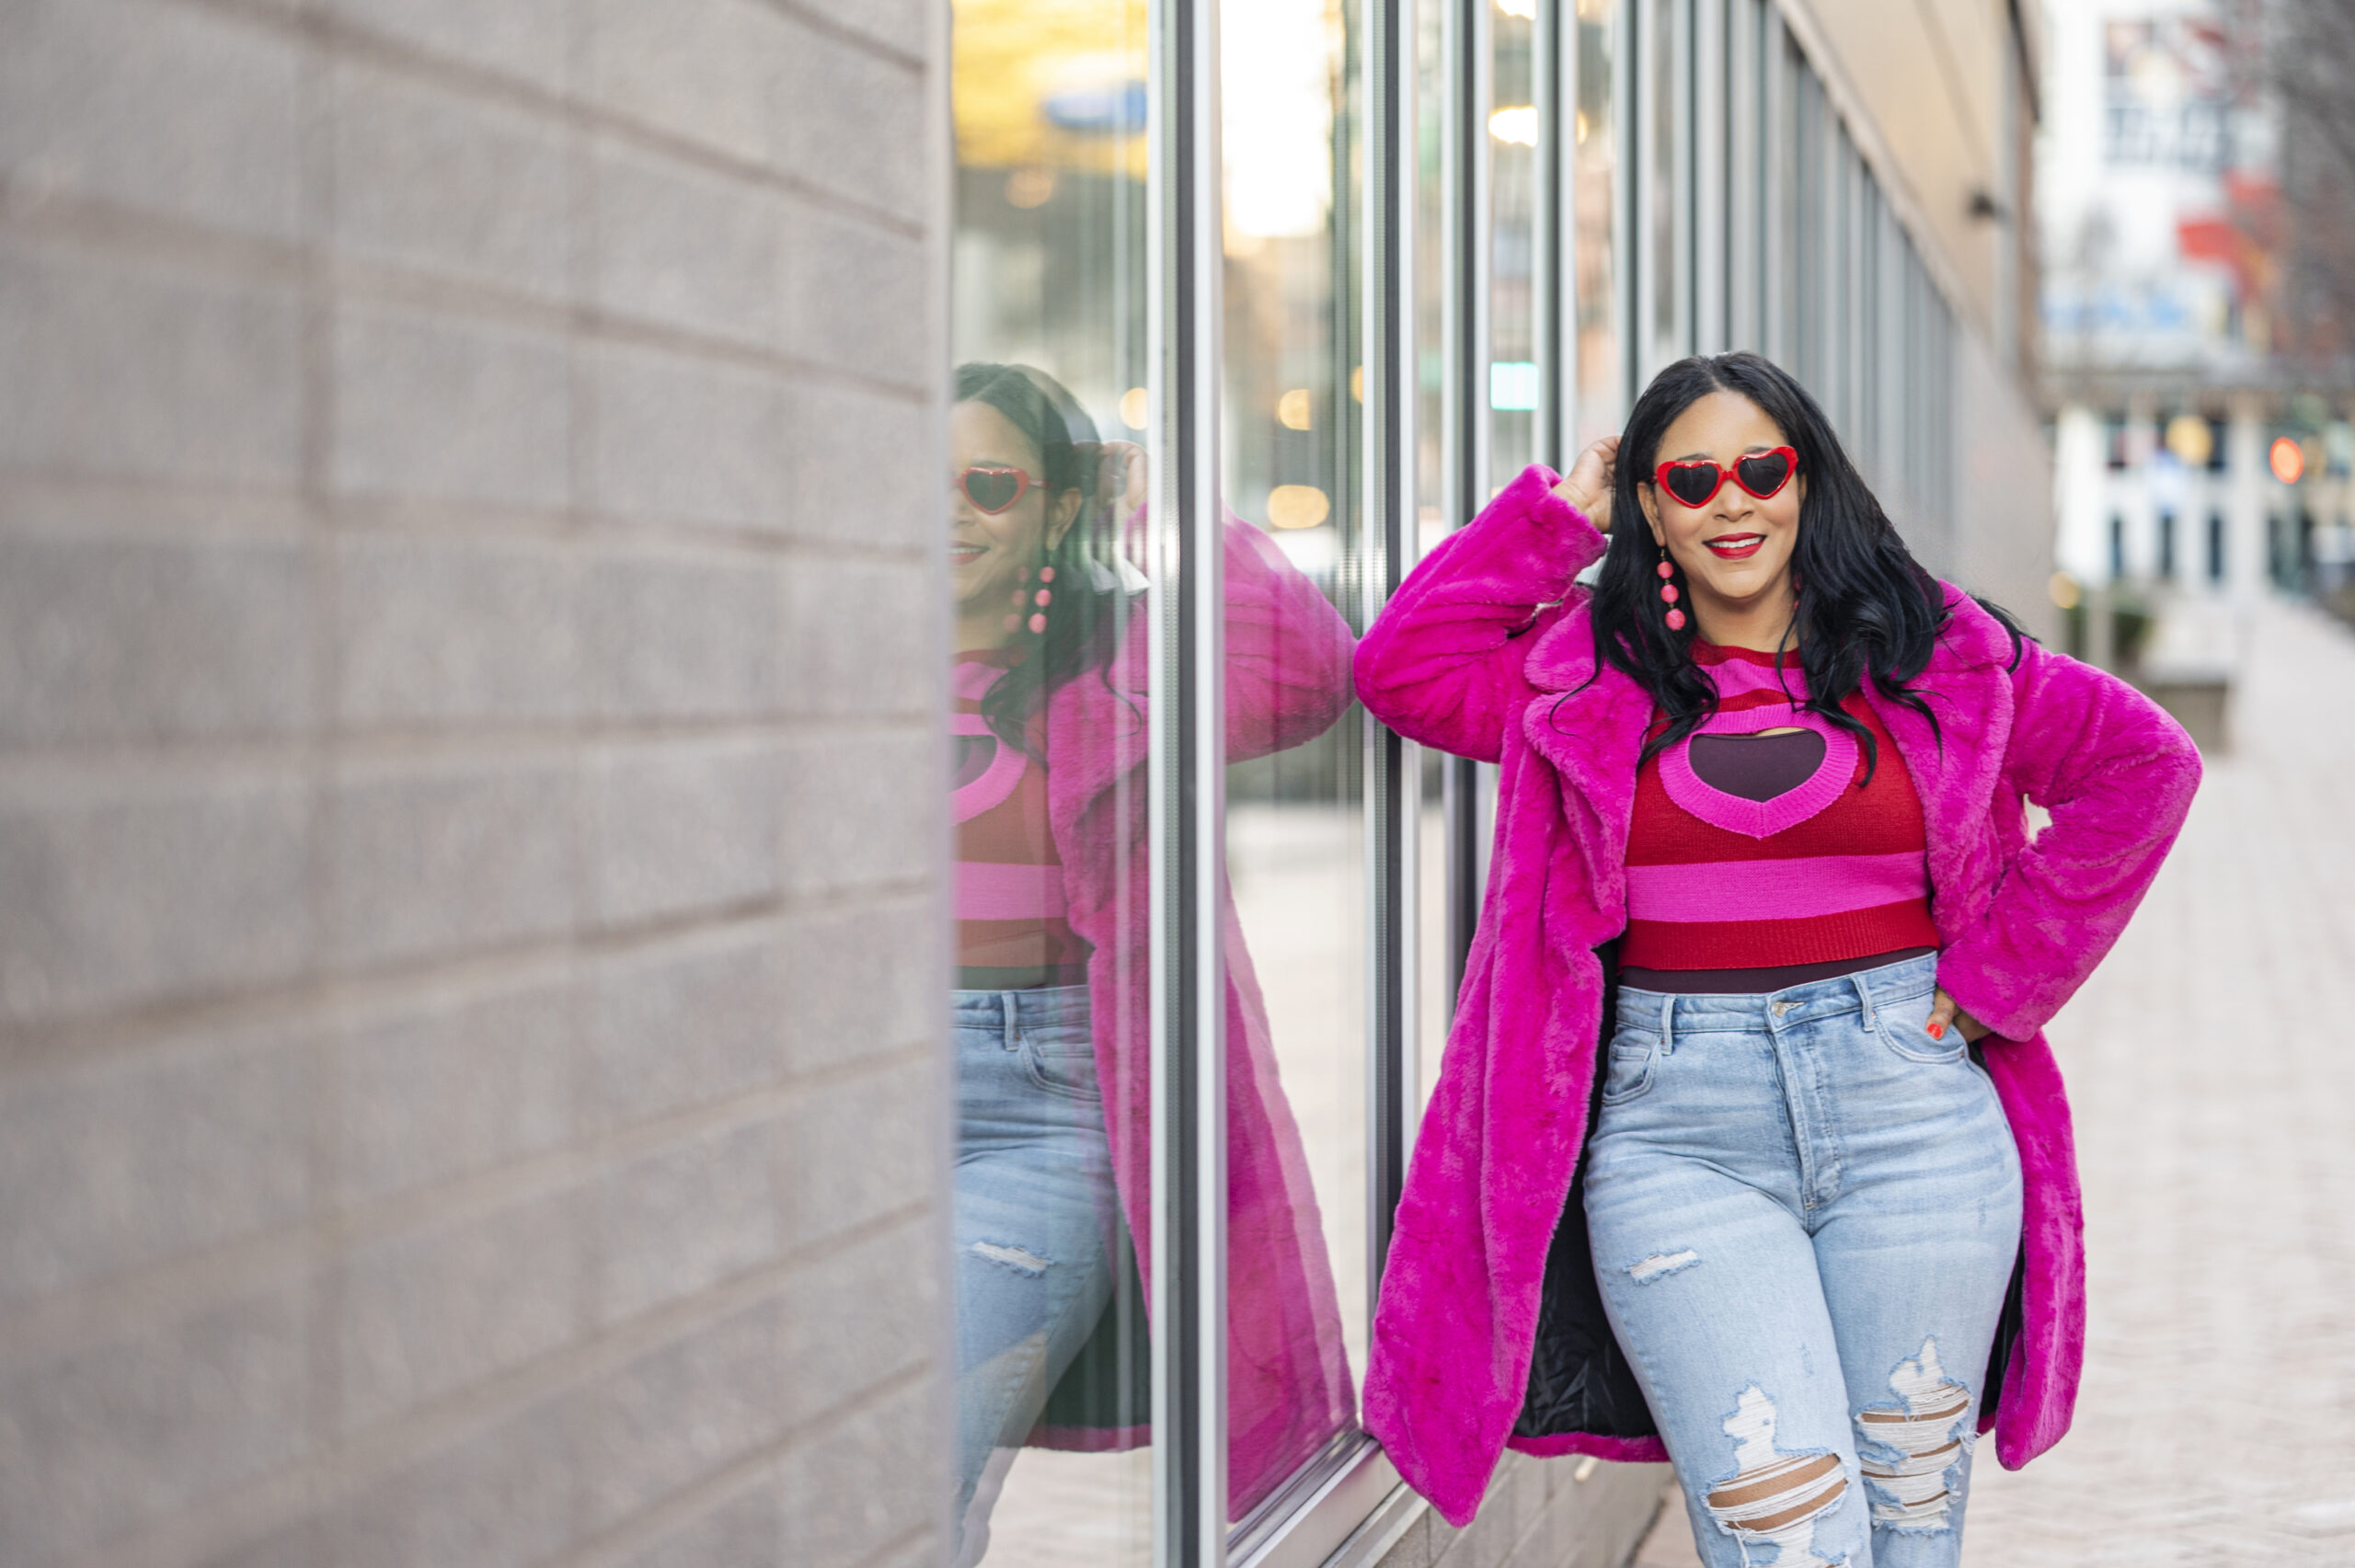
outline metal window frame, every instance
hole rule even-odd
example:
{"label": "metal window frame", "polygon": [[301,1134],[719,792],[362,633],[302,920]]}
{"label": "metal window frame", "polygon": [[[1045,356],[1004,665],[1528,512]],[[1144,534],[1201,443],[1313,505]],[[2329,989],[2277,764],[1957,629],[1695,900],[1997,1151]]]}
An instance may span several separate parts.
{"label": "metal window frame", "polygon": [[[1361,301],[1363,536],[1361,601],[1369,624],[1397,587],[1412,560],[1417,518],[1414,242],[1416,155],[1415,0],[1361,0],[1366,55],[1366,201]],[[1392,1231],[1411,1132],[1407,1072],[1416,1054],[1419,855],[1409,853],[1421,795],[1419,749],[1367,714],[1364,722],[1369,929],[1367,1251],[1366,1306],[1370,1321]]]}
{"label": "metal window frame", "polygon": [[[1154,1564],[1166,1568],[1310,1568],[1407,1505],[1396,1470],[1371,1436],[1348,1431],[1231,1530],[1226,1520],[1225,1319],[1224,968],[1221,944],[1224,799],[1220,377],[1222,221],[1216,0],[1154,0],[1149,9],[1148,455],[1155,487],[1152,673],[1154,1282]],[[1365,97],[1363,246],[1339,300],[1359,302],[1363,416],[1355,473],[1366,541],[1355,597],[1365,618],[1377,613],[1410,566],[1416,535],[1416,359],[1414,351],[1415,0],[1359,0]],[[1369,905],[1367,1300],[1371,1310],[1404,1177],[1417,1059],[1419,750],[1367,716],[1365,807]]]}
{"label": "metal window frame", "polygon": [[1694,352],[1717,354],[1729,347],[1731,303],[1729,295],[1729,250],[1734,218],[1730,195],[1729,125],[1732,118],[1732,12],[1737,0],[1691,0],[1690,115],[1692,195],[1687,204],[1692,217],[1692,296],[1688,344]]}
{"label": "metal window frame", "polygon": [[1151,1005],[1153,1550],[1155,1568],[1220,1568],[1226,1553],[1224,975],[1221,900],[1224,863],[1223,576],[1220,418],[1223,270],[1217,0],[1151,0],[1148,10],[1147,454],[1154,493],[1149,617]]}
{"label": "metal window frame", "polygon": [[1767,0],[1724,0],[1728,11],[1726,81],[1725,168],[1727,173],[1726,303],[1726,343],[1730,349],[1758,350],[1763,348],[1764,295],[1763,219],[1765,206],[1764,163],[1767,137],[1764,90],[1763,21]]}
{"label": "metal window frame", "polygon": [[1531,452],[1533,460],[1559,471],[1567,466],[1576,409],[1575,349],[1577,336],[1569,215],[1573,212],[1574,128],[1578,107],[1577,42],[1579,19],[1574,0],[1540,0],[1532,29],[1533,99],[1537,115],[1531,271],[1533,348],[1538,390]]}
{"label": "metal window frame", "polygon": [[[1492,0],[1443,0],[1442,80],[1452,100],[1442,104],[1442,352],[1441,508],[1444,526],[1452,530],[1468,524],[1483,505],[1492,461],[1488,389],[1492,351],[1492,157],[1485,127],[1493,94]],[[1442,874],[1449,1016],[1464,979],[1480,905],[1480,765],[1469,759],[1448,757],[1442,761]],[[1559,133],[1565,83],[1554,71],[1540,70],[1540,155],[1568,164]],[[1560,393],[1546,391],[1548,361],[1540,356],[1540,403],[1559,406]],[[1556,291],[1534,271],[1535,298],[1549,304]],[[1542,37],[1549,46],[1562,29],[1541,17]],[[1553,13],[1560,0],[1550,0],[1541,10]],[[1557,116],[1549,132],[1545,113]]]}

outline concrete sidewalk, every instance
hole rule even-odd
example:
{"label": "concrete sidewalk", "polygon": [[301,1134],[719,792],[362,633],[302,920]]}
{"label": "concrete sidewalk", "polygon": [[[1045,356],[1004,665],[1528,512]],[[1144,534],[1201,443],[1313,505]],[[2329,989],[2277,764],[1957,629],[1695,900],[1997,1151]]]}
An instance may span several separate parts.
{"label": "concrete sidewalk", "polygon": [[[2176,853],[2119,948],[2049,1031],[2069,1078],[2085,1187],[2090,1303],[2087,1361],[2074,1431],[2057,1448],[2021,1472],[2003,1472],[1984,1449],[1969,1511],[1969,1562],[1994,1568],[2226,1568],[2355,1564],[2355,635],[2311,612],[2277,607],[2256,626],[2234,717],[2234,751],[2210,761],[2202,791]],[[1682,1506],[1671,1506],[1637,1558],[1643,1568],[1694,1563]]]}

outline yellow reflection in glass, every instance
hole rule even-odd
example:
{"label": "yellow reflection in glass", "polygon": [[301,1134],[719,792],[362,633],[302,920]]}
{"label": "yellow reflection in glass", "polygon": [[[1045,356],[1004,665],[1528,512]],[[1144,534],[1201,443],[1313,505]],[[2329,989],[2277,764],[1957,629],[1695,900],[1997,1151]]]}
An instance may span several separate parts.
{"label": "yellow reflection in glass", "polygon": [[1120,417],[1126,427],[1133,430],[1143,430],[1146,425],[1149,406],[1147,389],[1142,386],[1130,388],[1119,399]]}
{"label": "yellow reflection in glass", "polygon": [[1146,74],[1146,0],[954,0],[953,109],[958,163],[967,167],[1061,168],[1145,177],[1146,146],[1142,111]]}
{"label": "yellow reflection in glass", "polygon": [[1277,404],[1277,418],[1287,429],[1302,431],[1310,430],[1312,422],[1312,397],[1309,389],[1296,387],[1282,394]]}
{"label": "yellow reflection in glass", "polygon": [[1281,485],[1270,490],[1268,505],[1269,521],[1276,529],[1303,529],[1314,527],[1325,521],[1330,511],[1329,497],[1321,488],[1304,485]]}

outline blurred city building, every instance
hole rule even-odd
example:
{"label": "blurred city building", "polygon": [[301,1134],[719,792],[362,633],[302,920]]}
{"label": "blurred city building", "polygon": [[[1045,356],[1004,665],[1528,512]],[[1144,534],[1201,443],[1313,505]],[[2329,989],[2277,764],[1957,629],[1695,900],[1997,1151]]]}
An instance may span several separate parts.
{"label": "blurred city building", "polygon": [[2083,650],[2207,708],[2192,688],[2222,689],[2237,663],[2248,608],[2272,593],[2336,592],[2355,555],[2348,478],[2355,444],[2348,395],[2355,386],[2343,299],[2355,259],[2347,241],[2348,147],[2332,104],[2355,61],[2355,29],[2341,7],[2299,0],[2052,0],[2039,222],[2044,256],[2045,395],[2054,420],[2061,577],[2054,585]]}

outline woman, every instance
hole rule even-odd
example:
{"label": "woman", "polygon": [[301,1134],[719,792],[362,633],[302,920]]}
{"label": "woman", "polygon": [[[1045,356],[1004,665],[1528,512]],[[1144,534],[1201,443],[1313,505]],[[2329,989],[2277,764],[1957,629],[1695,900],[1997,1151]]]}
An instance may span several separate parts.
{"label": "woman", "polygon": [[[1373,1333],[1367,1420],[1406,1477],[1460,1525],[1474,1512],[1501,1448],[1674,1460],[1704,1556],[1711,1564],[1953,1564],[1974,1436],[1992,1425],[2000,1460],[2016,1468],[2059,1438],[2070,1420],[2083,1339],[2082,1248],[2066,1102],[2041,1027],[2114,943],[2184,819],[2200,766],[2182,730],[2123,682],[2046,650],[1913,562],[1812,400],[1788,375],[1753,354],[1677,362],[1561,483],[1534,468],[1419,565],[1360,647],[1359,691],[1375,715],[1422,743],[1502,764],[1493,871],[1450,1043],[1408,1173]],[[1591,592],[1571,579],[1608,548]],[[2051,814],[2031,839],[2022,798]]]}
{"label": "woman", "polygon": [[[1147,1439],[1138,1282],[1149,1279],[1150,1153],[1147,632],[1139,578],[1121,548],[1139,535],[1143,474],[1134,447],[1098,441],[1093,424],[1060,383],[1028,367],[971,363],[959,370],[951,418],[950,568],[956,612],[953,816],[957,833],[958,989],[953,993],[959,1116],[955,1198],[960,1558],[976,1562],[986,1548],[986,1516],[1013,1444],[1105,1449]],[[1278,1085],[1264,1006],[1231,909],[1226,914],[1229,1195],[1229,1491],[1239,1514],[1352,1418],[1354,1396],[1341,1350],[1338,1300],[1295,1122]],[[1234,761],[1298,746],[1327,729],[1349,703],[1350,630],[1260,530],[1231,519],[1225,532],[1226,749]]]}

